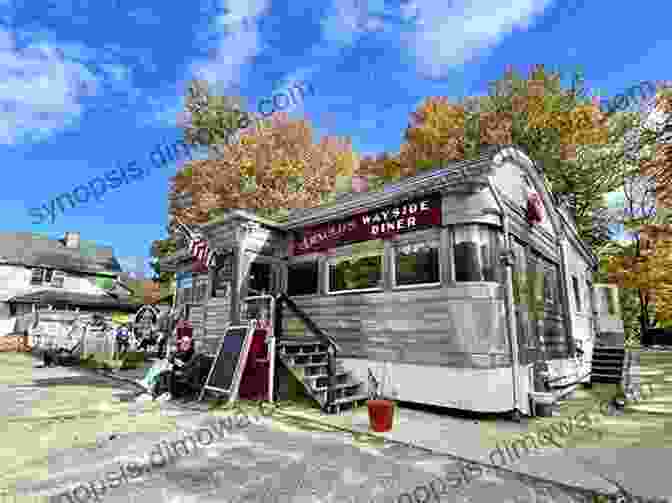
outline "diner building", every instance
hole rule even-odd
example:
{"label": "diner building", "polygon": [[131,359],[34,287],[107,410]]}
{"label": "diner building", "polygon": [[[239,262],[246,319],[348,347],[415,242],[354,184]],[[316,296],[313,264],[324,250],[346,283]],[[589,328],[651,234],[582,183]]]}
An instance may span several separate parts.
{"label": "diner building", "polygon": [[[236,324],[246,319],[244,298],[264,292],[285,292],[309,318],[339,344],[338,361],[354,381],[366,383],[369,369],[379,376],[383,368],[399,400],[476,411],[533,414],[535,401],[557,400],[579,383],[589,381],[592,348],[603,336],[611,344],[622,345],[623,329],[614,286],[594,284],[598,261],[578,235],[571,208],[550,192],[541,166],[519,148],[511,145],[487,148],[477,158],[448,164],[384,186],[380,191],[349,194],[326,206],[292,211],[287,222],[275,223],[236,209],[198,229],[221,254],[215,268],[195,274],[186,240],[180,238],[178,252],[162,261],[162,268],[176,272],[176,307],[188,306],[199,351],[216,352],[227,324]],[[290,312],[285,314],[277,343],[280,348],[311,334]],[[352,396],[361,397],[361,387]]]}

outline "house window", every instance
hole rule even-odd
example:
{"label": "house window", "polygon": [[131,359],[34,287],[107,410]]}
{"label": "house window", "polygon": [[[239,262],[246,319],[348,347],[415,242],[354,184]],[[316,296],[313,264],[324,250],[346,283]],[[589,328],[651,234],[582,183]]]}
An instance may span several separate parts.
{"label": "house window", "polygon": [[288,266],[288,296],[318,294],[318,276],[319,266],[316,260],[293,264]]}
{"label": "house window", "polygon": [[499,282],[502,278],[502,270],[499,260],[499,254],[502,248],[501,243],[501,235],[492,228],[484,225],[464,225],[455,227],[455,242],[454,246],[455,264],[455,279],[459,282]]}
{"label": "house window", "polygon": [[572,282],[574,293],[576,309],[577,312],[581,312],[582,309],[581,304],[581,297],[580,286],[578,278],[576,276],[572,276]]}
{"label": "house window", "polygon": [[395,286],[402,286],[424,284],[436,284],[440,282],[439,269],[439,252],[440,244],[438,240],[423,242],[398,246],[395,250]]}
{"label": "house window", "polygon": [[42,268],[34,268],[31,272],[31,279],[30,284],[33,285],[41,285],[43,281],[44,271]]}
{"label": "house window", "polygon": [[329,280],[328,287],[328,292],[337,292],[372,289],[383,288],[383,252],[382,241],[374,240],[352,246],[352,252],[348,255],[330,259],[328,267]]}

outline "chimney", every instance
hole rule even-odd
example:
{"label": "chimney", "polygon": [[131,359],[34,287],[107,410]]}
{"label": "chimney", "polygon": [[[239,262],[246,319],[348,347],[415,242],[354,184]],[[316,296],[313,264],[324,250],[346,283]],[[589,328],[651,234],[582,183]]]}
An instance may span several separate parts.
{"label": "chimney", "polygon": [[80,246],[80,232],[66,232],[64,239],[65,246],[68,248],[78,249]]}

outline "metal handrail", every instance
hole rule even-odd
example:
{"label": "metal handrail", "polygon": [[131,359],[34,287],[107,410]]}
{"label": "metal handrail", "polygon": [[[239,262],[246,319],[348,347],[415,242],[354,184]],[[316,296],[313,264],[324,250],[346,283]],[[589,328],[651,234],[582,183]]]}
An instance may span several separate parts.
{"label": "metal handrail", "polygon": [[309,316],[295,304],[293,300],[286,295],[287,294],[283,292],[278,295],[276,300],[283,303],[286,303],[290,308],[308,327],[312,331],[324,342],[334,347],[337,352],[341,352],[341,349],[334,339],[324,330],[317,326]]}
{"label": "metal handrail", "polygon": [[[314,321],[289,298],[285,292],[281,292],[276,299],[276,319],[281,319],[281,315],[283,304],[286,304],[308,327],[313,332],[325,343],[328,345],[327,376],[328,380],[327,395],[327,399],[323,409],[328,410],[332,405],[335,400],[334,395],[336,385],[336,352],[341,350],[333,338],[315,324]],[[275,330],[280,330],[280,322]]]}

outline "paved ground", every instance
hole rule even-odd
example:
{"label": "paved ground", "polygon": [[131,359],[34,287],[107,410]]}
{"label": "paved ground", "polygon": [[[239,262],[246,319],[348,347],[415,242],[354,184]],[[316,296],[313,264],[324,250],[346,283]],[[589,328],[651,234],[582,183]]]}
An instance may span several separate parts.
{"label": "paved ground", "polygon": [[[104,417],[99,417],[96,443],[47,449],[46,470],[40,477],[17,478],[12,485],[12,494],[50,497],[51,501],[69,501],[57,495],[91,481],[100,501],[163,502],[328,501],[409,501],[400,493],[413,491],[420,501],[432,501],[431,488],[439,492],[441,501],[507,502],[580,501],[580,492],[507,473],[463,467],[454,457],[438,455],[420,449],[388,443],[366,443],[349,434],[312,429],[308,432],[300,423],[278,418],[253,418],[248,427],[237,427],[210,445],[196,448],[188,442],[192,452],[176,449],[183,454],[163,468],[120,472],[120,463],[141,462],[161,442],[164,446],[200,429],[215,432],[217,421],[230,412],[193,410],[177,404],[160,404],[160,414],[175,421],[175,431],[133,431],[120,428],[109,429]],[[41,369],[35,360],[30,383],[0,383],[0,405],[12,421],[35,421],[40,404],[49,394],[68,386],[111,390],[110,407],[118,414],[122,409],[130,418],[149,414],[132,386],[78,370],[61,368]],[[77,494],[81,501],[96,501],[96,494],[80,486]],[[107,477],[109,487],[103,494],[96,480]],[[451,473],[452,486],[445,485],[445,476]],[[16,455],[20,453],[21,445],[13,445]],[[5,436],[4,450],[11,441]]]}
{"label": "paved ground", "polygon": [[[47,445],[40,463],[48,468],[35,475],[21,477],[18,470],[7,495],[39,495],[57,503],[70,501],[58,495],[83,483],[92,483],[99,496],[81,486],[77,491],[81,501],[168,503],[280,501],[330,502],[437,501],[431,491],[436,492],[440,501],[457,502],[538,503],[591,501],[585,498],[589,492],[517,473],[477,465],[467,466],[454,456],[335,430],[316,426],[278,414],[272,418],[252,417],[249,425],[236,426],[218,436],[218,422],[232,413],[228,411],[206,411],[176,403],[145,402],[134,385],[80,370],[59,368],[41,369],[37,360],[29,361],[33,368],[26,370],[16,365],[18,377],[0,375],[0,406],[11,423],[4,433],[0,427],[0,466],[8,453],[21,457],[23,444],[10,430],[23,422],[32,441],[45,439]],[[182,453],[162,468],[120,470],[120,463],[143,462],[157,445],[165,446],[197,431],[205,444],[209,435],[216,439],[209,445],[196,448],[192,442],[176,449]],[[73,417],[72,396],[81,397],[81,408],[89,415],[94,408],[82,395],[101,395],[106,392],[108,403],[97,402],[95,410],[98,415],[86,418],[95,428],[95,442],[59,441],[68,422],[76,429],[85,416]],[[445,447],[450,440],[457,441],[461,434],[456,430],[440,432],[432,447]],[[59,418],[60,425],[49,424],[42,430],[34,426],[39,417]],[[77,394],[64,395],[70,403],[54,402],[54,396],[75,389]],[[152,430],[151,421],[170,420],[171,430],[163,425]],[[107,478],[109,488],[103,493],[100,484],[95,480]],[[432,429],[416,423],[415,435]],[[414,501],[401,493],[415,494]],[[5,483],[12,477],[10,473],[5,475]],[[5,357],[0,354],[0,368]]]}

